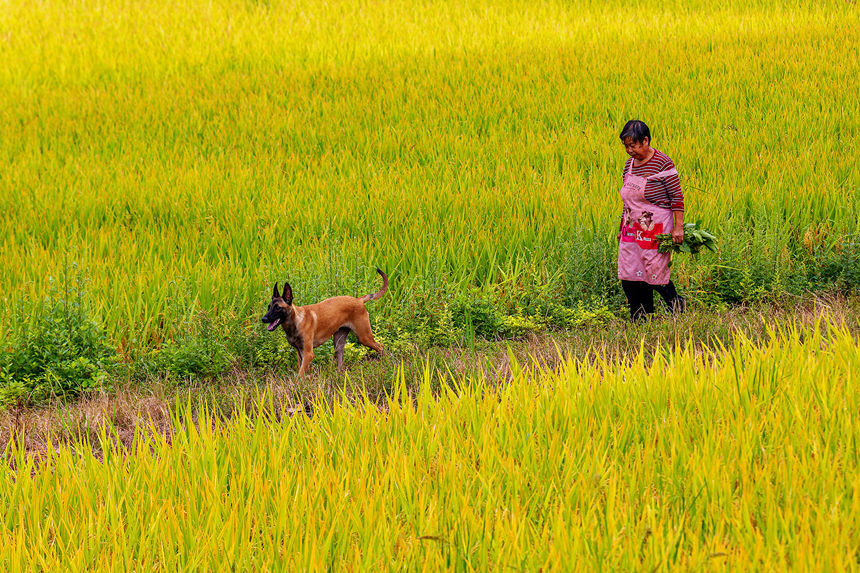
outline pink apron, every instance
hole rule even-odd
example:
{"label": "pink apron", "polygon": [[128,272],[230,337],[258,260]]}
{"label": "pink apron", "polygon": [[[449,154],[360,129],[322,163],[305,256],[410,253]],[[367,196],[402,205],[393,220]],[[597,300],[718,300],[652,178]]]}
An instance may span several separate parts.
{"label": "pink apron", "polygon": [[673,227],[673,219],[671,210],[655,206],[645,199],[644,191],[648,180],[678,173],[675,169],[665,171],[646,177],[632,175],[632,161],[630,167],[624,176],[624,182],[620,192],[624,207],[620,237],[618,257],[618,278],[622,280],[647,282],[652,285],[666,285],[670,279],[670,253],[659,253],[656,235],[664,233],[670,233]]}

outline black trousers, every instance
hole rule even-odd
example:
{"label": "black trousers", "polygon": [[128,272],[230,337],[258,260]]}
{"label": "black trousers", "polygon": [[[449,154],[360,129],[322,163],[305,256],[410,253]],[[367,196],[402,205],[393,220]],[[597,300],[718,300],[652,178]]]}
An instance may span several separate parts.
{"label": "black trousers", "polygon": [[655,312],[654,305],[653,292],[657,291],[664,300],[669,308],[674,312],[684,311],[687,302],[677,293],[675,286],[671,281],[665,285],[651,285],[643,281],[631,281],[621,280],[622,286],[627,298],[632,320],[639,320]]}

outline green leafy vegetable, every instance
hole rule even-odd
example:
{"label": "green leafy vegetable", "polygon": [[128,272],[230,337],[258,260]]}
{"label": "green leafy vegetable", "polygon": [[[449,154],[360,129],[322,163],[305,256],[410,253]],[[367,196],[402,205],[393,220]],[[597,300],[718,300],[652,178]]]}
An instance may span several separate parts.
{"label": "green leafy vegetable", "polygon": [[712,251],[715,250],[714,244],[716,237],[711,233],[701,228],[699,223],[686,223],[684,226],[684,240],[681,244],[676,244],[669,233],[658,234],[656,238],[658,242],[658,250],[660,253],[677,252],[696,254],[704,247]]}

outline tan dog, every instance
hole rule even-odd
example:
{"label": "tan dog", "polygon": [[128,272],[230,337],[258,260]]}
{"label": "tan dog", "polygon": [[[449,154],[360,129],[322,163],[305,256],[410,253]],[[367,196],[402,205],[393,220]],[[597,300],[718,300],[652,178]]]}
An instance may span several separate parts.
{"label": "tan dog", "polygon": [[262,318],[262,322],[267,323],[269,331],[274,331],[280,324],[285,332],[289,343],[297,350],[299,363],[299,376],[305,375],[314,355],[313,349],[333,338],[338,369],[343,370],[343,355],[348,333],[351,331],[355,333],[360,343],[377,351],[381,357],[384,351],[383,347],[374,340],[365,303],[380,298],[387,291],[388,278],[384,272],[377,268],[377,272],[382,276],[383,286],[378,292],[358,298],[349,296],[339,296],[330,298],[315,304],[297,307],[292,304],[293,294],[290,284],[285,282],[283,294],[279,294],[277,283],[275,283],[272,298],[267,312]]}

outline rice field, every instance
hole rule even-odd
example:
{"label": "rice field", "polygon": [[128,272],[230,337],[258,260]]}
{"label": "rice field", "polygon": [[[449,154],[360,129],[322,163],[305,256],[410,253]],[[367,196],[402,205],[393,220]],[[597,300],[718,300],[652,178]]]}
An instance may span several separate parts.
{"label": "rice field", "polygon": [[118,344],[158,344],[188,309],[255,317],[275,280],[291,280],[300,305],[333,294],[362,294],[376,288],[375,265],[392,275],[392,294],[375,306],[380,317],[401,316],[412,292],[427,291],[431,300],[476,287],[508,297],[507,284],[550,285],[568,305],[587,299],[614,309],[621,302],[614,266],[620,172],[625,156],[616,135],[630,117],[642,118],[653,127],[653,144],[676,160],[686,192],[688,220],[701,220],[720,237],[720,254],[676,262],[676,280],[694,300],[735,302],[818,289],[851,289],[860,283],[857,141],[860,137],[857,61],[860,15],[852,2],[663,2],[655,8],[621,2],[439,2],[65,1],[0,2],[0,286],[7,302],[0,335],[8,334],[12,301],[37,299],[71,264],[86,273],[97,316]]}
{"label": "rice field", "polygon": [[[623,357],[595,353],[586,359],[571,358],[551,372],[513,365],[510,383],[494,386],[485,379],[432,379],[428,373],[413,403],[402,383],[382,410],[369,401],[318,404],[312,417],[291,414],[264,394],[264,414],[250,418],[241,411],[226,420],[212,412],[176,414],[175,433],[168,437],[142,429],[132,447],[113,446],[111,427],[102,427],[100,440],[108,447],[99,460],[85,443],[53,449],[38,464],[14,441],[7,445],[0,487],[0,565],[5,571],[62,570],[421,570],[778,570],[855,571],[860,563],[860,486],[857,374],[860,370],[859,341],[843,327],[822,323],[813,328],[775,327],[761,345],[739,336],[730,347],[703,353],[684,345],[666,348],[651,362],[643,354]],[[430,383],[442,384],[435,397]]]}
{"label": "rice field", "polygon": [[[39,379],[13,380],[11,363],[28,359],[19,341],[39,341],[38,358],[80,343],[51,329],[66,322],[39,314],[39,301],[59,302],[99,359],[57,359],[91,391],[111,392],[99,362],[142,368],[185,361],[214,376],[235,363],[286,378],[280,345],[258,323],[274,282],[291,281],[297,304],[378,290],[377,265],[391,276],[390,292],[370,308],[375,327],[394,356],[377,369],[392,378],[368,390],[361,372],[330,383],[322,366],[310,381],[324,395],[305,416],[264,389],[255,413],[178,403],[166,432],[142,423],[129,443],[110,422],[34,456],[21,432],[3,447],[0,468],[0,560],[1,570],[553,570],[856,570],[860,568],[859,327],[831,316],[813,324],[760,316],[768,335],[754,339],[707,320],[732,313],[730,303],[784,302],[815,293],[849,297],[860,288],[860,84],[860,12],[854,2],[695,1],[632,2],[197,0],[0,1],[0,405],[31,392],[53,393],[54,369]],[[614,262],[624,153],[617,132],[634,116],[651,125],[654,146],[676,160],[691,220],[718,235],[718,252],[674,260],[673,276],[695,311],[665,327],[626,326]],[[460,344],[474,354],[475,338],[509,333],[480,329],[455,308],[465,300],[471,311],[501,313],[504,328],[589,319],[589,329],[637,339],[637,351],[611,353],[592,338],[548,367],[520,364],[512,353],[502,380],[478,368],[409,370],[397,349]]]}

